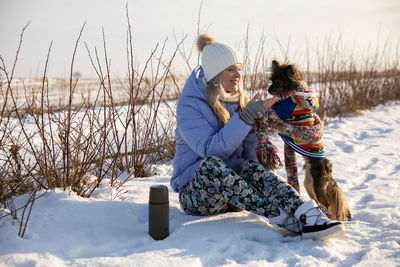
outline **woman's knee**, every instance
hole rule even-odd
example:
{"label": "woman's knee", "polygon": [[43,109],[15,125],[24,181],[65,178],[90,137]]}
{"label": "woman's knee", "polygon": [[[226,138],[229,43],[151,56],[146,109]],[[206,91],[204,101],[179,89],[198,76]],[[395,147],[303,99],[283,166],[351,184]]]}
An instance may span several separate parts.
{"label": "woman's knee", "polygon": [[267,168],[257,161],[251,160],[245,160],[245,161],[241,163],[239,168],[239,172],[241,175],[245,175],[256,173],[254,172],[261,173],[268,173],[272,171],[268,169]]}
{"label": "woman's knee", "polygon": [[207,192],[207,189],[205,188],[198,190],[194,188],[188,187],[179,192],[179,200],[181,207],[187,214],[192,215],[198,216],[209,215],[217,214],[226,212],[228,209],[228,203],[224,199],[223,195],[216,192],[212,193]]}

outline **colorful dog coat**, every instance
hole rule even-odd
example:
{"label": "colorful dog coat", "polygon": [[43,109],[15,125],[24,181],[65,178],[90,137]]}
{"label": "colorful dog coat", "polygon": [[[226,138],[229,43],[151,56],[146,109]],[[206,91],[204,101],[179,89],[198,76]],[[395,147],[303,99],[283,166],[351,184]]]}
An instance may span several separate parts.
{"label": "colorful dog coat", "polygon": [[[293,90],[286,95],[281,96],[283,99],[271,107],[279,117],[286,122],[298,125],[309,126],[314,125],[315,120],[311,114],[319,107],[318,101],[313,92],[309,90],[305,92],[297,92]],[[298,140],[290,137],[279,134],[285,143],[291,148],[302,155],[313,158],[326,158],[322,142],[313,143],[302,140]]]}

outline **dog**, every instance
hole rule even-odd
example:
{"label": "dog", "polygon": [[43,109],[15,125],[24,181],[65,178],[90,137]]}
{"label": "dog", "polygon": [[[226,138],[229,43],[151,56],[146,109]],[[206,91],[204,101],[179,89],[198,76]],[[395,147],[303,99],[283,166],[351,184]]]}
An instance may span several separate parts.
{"label": "dog", "polygon": [[[286,136],[280,135],[285,143],[284,153],[285,159],[285,166],[289,184],[299,191],[297,172],[297,165],[295,152],[301,153],[305,161],[305,174],[304,185],[309,197],[317,203],[325,206],[329,218],[342,221],[351,219],[351,214],[345,196],[335,181],[332,176],[332,165],[325,156],[322,142],[309,143],[298,140],[294,140]],[[313,125],[315,120],[313,114],[319,105],[317,100],[312,91],[308,89],[307,84],[301,72],[294,65],[287,63],[282,64],[275,60],[272,60],[272,73],[270,77],[271,84],[268,89],[269,93],[274,96],[281,97],[281,100],[271,107],[281,119],[289,123],[300,125]]]}

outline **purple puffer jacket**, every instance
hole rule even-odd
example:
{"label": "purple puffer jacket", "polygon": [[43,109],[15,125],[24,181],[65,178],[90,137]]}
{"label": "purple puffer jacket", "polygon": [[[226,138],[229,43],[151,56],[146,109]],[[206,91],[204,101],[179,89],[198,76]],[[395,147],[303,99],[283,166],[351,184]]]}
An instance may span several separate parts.
{"label": "purple puffer jacket", "polygon": [[238,103],[221,102],[228,110],[231,116],[230,120],[222,128],[213,112],[207,103],[205,97],[205,87],[202,81],[204,75],[201,66],[197,66],[192,72],[185,84],[178,102],[176,115],[177,125],[175,132],[176,142],[176,152],[173,165],[173,174],[170,183],[173,190],[177,192],[188,184],[191,178],[193,173],[201,160],[206,157],[217,156],[235,170],[241,162],[248,159],[257,160],[255,152],[258,140],[251,127],[239,118],[238,109]]}

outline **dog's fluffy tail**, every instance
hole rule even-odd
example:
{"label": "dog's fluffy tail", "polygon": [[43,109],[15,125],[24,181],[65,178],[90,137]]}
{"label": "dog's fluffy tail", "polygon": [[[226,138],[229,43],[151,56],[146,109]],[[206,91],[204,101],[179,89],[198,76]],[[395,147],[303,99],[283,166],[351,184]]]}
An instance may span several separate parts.
{"label": "dog's fluffy tail", "polygon": [[329,200],[330,205],[329,207],[331,220],[332,219],[342,221],[351,219],[351,215],[350,211],[348,207],[347,200],[344,194],[340,188],[338,187],[336,183],[332,183],[334,184],[329,185],[327,189],[328,189],[330,201]]}

